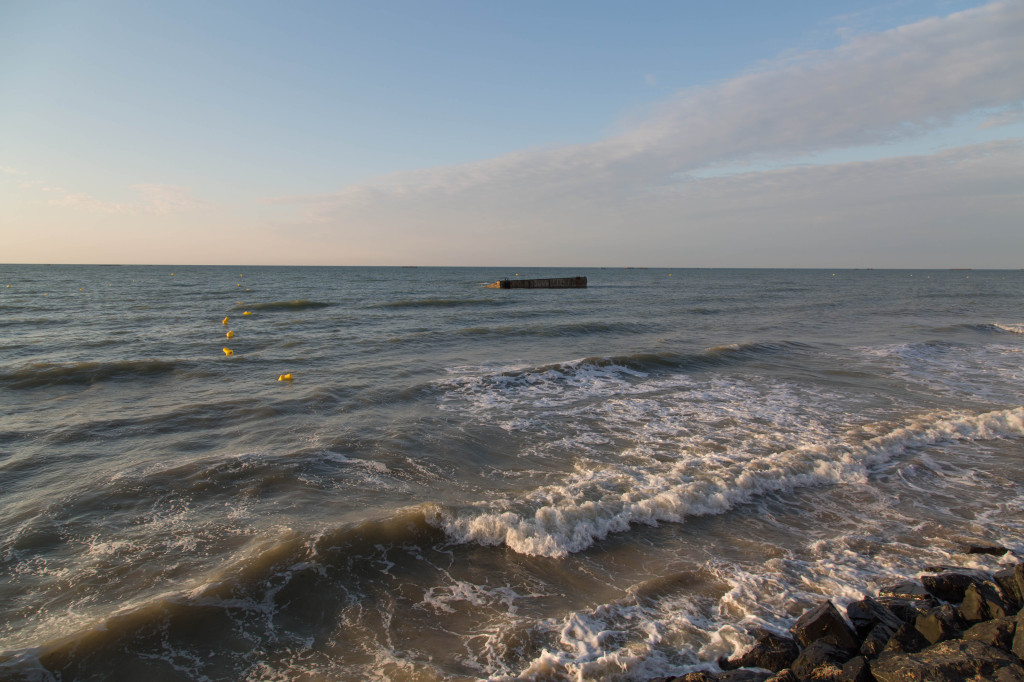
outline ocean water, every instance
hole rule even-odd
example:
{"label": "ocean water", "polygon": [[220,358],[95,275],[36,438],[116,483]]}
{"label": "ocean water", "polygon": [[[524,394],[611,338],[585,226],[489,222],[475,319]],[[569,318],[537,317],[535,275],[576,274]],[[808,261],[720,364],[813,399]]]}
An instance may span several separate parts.
{"label": "ocean water", "polygon": [[[843,604],[934,563],[992,568],[1009,559],[959,554],[962,540],[999,542],[1024,557],[1024,271],[915,271],[74,266],[1,265],[0,281],[0,680],[636,680],[706,668],[749,645],[753,626],[785,631],[806,606],[827,596]],[[501,277],[588,276],[582,290],[495,290],[481,285]]]}

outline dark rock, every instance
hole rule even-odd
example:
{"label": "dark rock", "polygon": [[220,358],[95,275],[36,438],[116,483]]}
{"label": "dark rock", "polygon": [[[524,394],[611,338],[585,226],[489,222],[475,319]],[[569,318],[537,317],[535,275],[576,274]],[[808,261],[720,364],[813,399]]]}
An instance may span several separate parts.
{"label": "dark rock", "polygon": [[806,682],[840,682],[842,672],[842,668],[838,664],[832,663],[825,663],[811,672],[809,676],[805,678]]}
{"label": "dark rock", "polygon": [[982,579],[964,572],[944,572],[937,575],[921,575],[921,581],[929,593],[942,600],[951,603],[962,603],[966,590],[972,585],[981,583]]}
{"label": "dark rock", "polygon": [[1005,617],[979,623],[971,627],[963,633],[962,639],[966,641],[976,640],[1011,653],[1017,627],[1016,617]]}
{"label": "dark rock", "polygon": [[1024,659],[1024,609],[1018,613],[1016,620],[1016,628],[1011,650],[1018,658]]}
{"label": "dark rock", "polygon": [[957,608],[949,604],[944,604],[918,616],[915,623],[916,630],[931,644],[959,637],[961,631],[966,624]]}
{"label": "dark rock", "polygon": [[696,671],[684,675],[653,678],[647,682],[717,682],[719,677],[715,674],[702,671]]}
{"label": "dark rock", "polygon": [[772,673],[749,670],[735,670],[722,673],[713,678],[716,682],[763,682],[772,676]]}
{"label": "dark rock", "polygon": [[[882,653],[886,645],[893,637],[896,631],[891,630],[886,624],[879,623],[864,639],[859,650],[860,654],[869,658],[874,658]],[[904,627],[904,624],[899,627]]]}
{"label": "dark rock", "polygon": [[863,656],[858,656],[851,659],[844,664],[839,678],[840,682],[874,682],[875,679],[870,670],[870,666],[867,659]]}
{"label": "dark rock", "polygon": [[794,662],[791,669],[801,681],[809,679],[814,671],[828,664],[833,664],[839,669],[850,657],[850,650],[838,647],[825,639],[817,639],[804,649]]}
{"label": "dark rock", "polygon": [[777,672],[790,667],[799,654],[799,650],[796,643],[793,639],[775,634],[766,630],[758,629],[752,633],[756,639],[754,647],[740,657],[727,661],[722,665],[723,669],[729,669],[753,667]]}
{"label": "dark rock", "polygon": [[888,608],[901,620],[905,623],[910,624],[914,624],[918,615],[925,613],[932,608],[938,606],[938,602],[932,598],[924,599],[908,599],[887,597],[883,598],[879,597],[877,601],[884,606]]}
{"label": "dark rock", "polygon": [[790,669],[787,669],[780,671],[765,681],[767,682],[800,682],[795,673]]}
{"label": "dark rock", "polygon": [[841,616],[831,601],[825,601],[802,615],[791,629],[791,633],[799,644],[806,647],[818,640],[823,640],[841,649],[855,651],[859,645],[856,635],[852,629]]}
{"label": "dark rock", "polygon": [[1024,604],[1024,593],[1017,576],[1019,570],[1024,576],[1024,565],[1019,565],[1007,568],[998,572],[993,575],[993,580],[998,586],[1008,607],[1015,612],[1019,610]]}
{"label": "dark rock", "polygon": [[991,585],[983,583],[973,583],[966,590],[960,608],[961,613],[966,621],[970,623],[1005,617],[1008,610],[997,591]]}
{"label": "dark rock", "polygon": [[928,598],[929,594],[924,585],[920,582],[912,580],[907,580],[890,585],[879,590],[878,597],[893,597],[901,599],[923,599]]}
{"label": "dark rock", "polygon": [[998,545],[983,543],[967,543],[961,546],[961,551],[968,554],[982,554],[996,556],[1001,556],[1010,551],[1005,547]]}
{"label": "dark rock", "polygon": [[886,644],[882,652],[882,657],[886,654],[911,653],[916,653],[926,647],[929,643],[917,630],[916,628],[905,623],[893,636]]}
{"label": "dark rock", "polygon": [[847,615],[851,622],[858,637],[863,638],[880,623],[887,625],[893,633],[904,623],[892,610],[870,597],[866,597],[863,600],[851,603],[847,608]]}
{"label": "dark rock", "polygon": [[950,640],[929,647],[922,652],[909,654],[893,654],[879,659],[872,664],[871,671],[878,682],[959,682],[991,680],[1001,682],[1024,681],[1024,666],[1012,655],[977,641]]}

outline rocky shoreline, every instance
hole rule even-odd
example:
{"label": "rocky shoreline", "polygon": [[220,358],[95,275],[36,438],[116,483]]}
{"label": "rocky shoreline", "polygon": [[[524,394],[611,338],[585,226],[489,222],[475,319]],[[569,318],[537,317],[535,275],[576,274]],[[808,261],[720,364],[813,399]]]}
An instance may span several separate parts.
{"label": "rocky shoreline", "polygon": [[[764,630],[752,632],[756,642],[750,650],[736,658],[717,661],[722,672],[693,672],[685,675],[654,678],[650,682],[929,682],[1024,681],[1024,563],[1016,563],[994,573],[973,569],[944,566],[926,567],[927,573],[881,589],[875,597],[868,596],[847,606],[845,618],[829,599],[802,614],[786,636]],[[1005,555],[1007,548],[972,544],[964,552]]]}

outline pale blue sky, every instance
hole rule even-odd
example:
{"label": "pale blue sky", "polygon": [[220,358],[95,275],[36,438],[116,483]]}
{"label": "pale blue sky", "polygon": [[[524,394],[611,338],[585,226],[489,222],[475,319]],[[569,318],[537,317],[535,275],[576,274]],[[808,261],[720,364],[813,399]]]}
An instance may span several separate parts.
{"label": "pale blue sky", "polygon": [[52,2],[0,1],[0,262],[280,263],[297,264],[792,266],[1024,267],[1024,159],[1022,2],[497,2]]}

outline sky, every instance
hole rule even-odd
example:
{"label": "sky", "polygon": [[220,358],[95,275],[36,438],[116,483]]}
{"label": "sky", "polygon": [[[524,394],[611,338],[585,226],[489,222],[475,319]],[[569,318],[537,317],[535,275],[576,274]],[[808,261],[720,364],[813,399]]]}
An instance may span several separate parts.
{"label": "sky", "polygon": [[76,0],[0,0],[0,263],[40,263],[519,266],[1022,268],[1024,259],[1024,0],[705,1],[507,0],[448,1]]}

